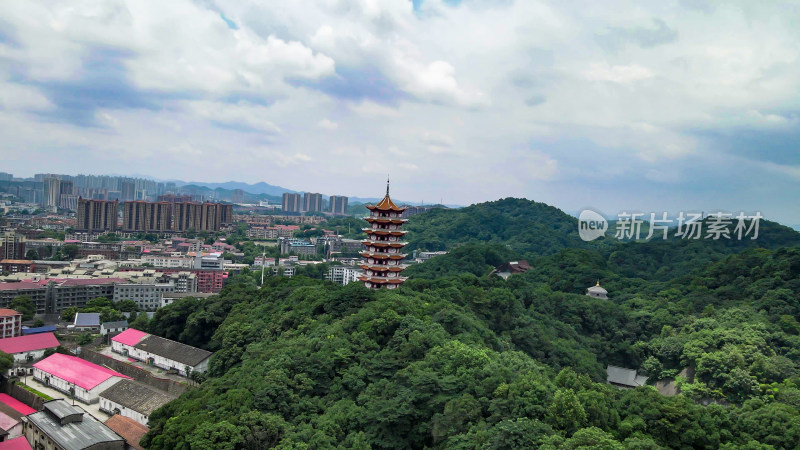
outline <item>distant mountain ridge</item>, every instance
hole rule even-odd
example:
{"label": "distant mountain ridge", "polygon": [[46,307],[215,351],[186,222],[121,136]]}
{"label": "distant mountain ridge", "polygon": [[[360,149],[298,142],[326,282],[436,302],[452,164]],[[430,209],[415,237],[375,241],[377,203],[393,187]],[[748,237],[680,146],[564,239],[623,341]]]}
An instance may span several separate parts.
{"label": "distant mountain ridge", "polygon": [[251,194],[259,195],[260,194],[264,194],[274,196],[280,196],[284,193],[294,193],[299,192],[284,187],[273,185],[263,182],[252,184],[242,182],[230,181],[222,183],[211,183],[194,181],[190,182],[185,182],[176,180],[175,183],[181,186],[190,185],[206,187],[212,190],[219,189],[231,190],[240,189]]}

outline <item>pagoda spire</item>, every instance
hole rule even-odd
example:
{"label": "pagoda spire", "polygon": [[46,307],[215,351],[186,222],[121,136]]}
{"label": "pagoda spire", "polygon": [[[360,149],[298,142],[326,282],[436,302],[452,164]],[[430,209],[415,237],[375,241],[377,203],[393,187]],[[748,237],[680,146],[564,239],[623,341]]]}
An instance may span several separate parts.
{"label": "pagoda spire", "polygon": [[386,196],[389,197],[389,193],[390,181],[389,175],[387,173],[387,183],[386,192]]}

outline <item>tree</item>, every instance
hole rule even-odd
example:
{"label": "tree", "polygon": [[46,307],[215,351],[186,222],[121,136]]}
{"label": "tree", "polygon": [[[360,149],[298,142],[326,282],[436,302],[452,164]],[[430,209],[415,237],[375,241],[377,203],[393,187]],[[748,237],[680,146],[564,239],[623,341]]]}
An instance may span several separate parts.
{"label": "tree", "polygon": [[80,310],[76,307],[69,307],[64,309],[63,309],[61,313],[61,320],[63,320],[69,322],[73,321],[76,313]]}
{"label": "tree", "polygon": [[22,321],[32,320],[36,312],[35,304],[31,298],[27,295],[23,295],[15,298],[10,305],[11,309],[16,311],[22,313]]}
{"label": "tree", "polygon": [[138,306],[135,301],[131,300],[122,300],[115,303],[111,306],[120,311],[125,312],[134,312],[139,310]]}
{"label": "tree", "polygon": [[561,448],[567,450],[580,449],[611,450],[623,450],[625,447],[610,434],[596,427],[592,427],[579,430],[574,433],[572,437],[566,440]]}
{"label": "tree", "polygon": [[94,340],[94,336],[90,333],[82,333],[77,336],[76,341],[79,345],[84,346],[82,345],[87,345],[93,341]]}
{"label": "tree", "polygon": [[72,244],[68,244],[63,246],[62,245],[60,252],[67,260],[71,260],[75,258],[79,249],[78,245]]}
{"label": "tree", "polygon": [[137,315],[135,319],[129,324],[129,328],[133,328],[142,331],[147,331],[148,327],[149,321],[148,317],[146,313],[142,313]]}
{"label": "tree", "polygon": [[4,352],[0,351],[0,374],[5,374],[12,368],[14,364],[14,360],[13,356]]}
{"label": "tree", "polygon": [[577,396],[573,390],[569,389],[558,389],[555,394],[552,402],[548,410],[548,418],[551,425],[558,429],[563,430],[568,434],[570,434],[581,427],[586,421],[586,413]]}
{"label": "tree", "polygon": [[86,303],[85,308],[93,308],[98,307],[96,308],[107,307],[115,307],[114,303],[106,297],[98,297],[90,300]]}
{"label": "tree", "polygon": [[39,252],[35,249],[30,249],[26,251],[26,259],[31,260],[36,260],[40,259]]}

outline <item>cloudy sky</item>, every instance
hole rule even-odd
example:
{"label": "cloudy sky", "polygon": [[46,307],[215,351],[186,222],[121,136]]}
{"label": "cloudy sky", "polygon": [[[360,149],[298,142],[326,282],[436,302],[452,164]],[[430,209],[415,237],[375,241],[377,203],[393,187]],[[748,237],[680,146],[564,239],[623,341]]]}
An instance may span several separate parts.
{"label": "cloudy sky", "polygon": [[148,175],[160,179],[265,182],[293,189],[359,196],[380,196],[387,172],[392,173],[394,197],[406,200],[466,204],[515,195],[549,203],[571,212],[590,206],[612,214],[620,210],[660,211],[697,210],[758,211],[783,223],[800,224],[800,10],[795,2],[663,0],[649,2],[437,0],[201,1],[73,1],[68,2],[0,1],[0,169],[24,177],[40,172]]}

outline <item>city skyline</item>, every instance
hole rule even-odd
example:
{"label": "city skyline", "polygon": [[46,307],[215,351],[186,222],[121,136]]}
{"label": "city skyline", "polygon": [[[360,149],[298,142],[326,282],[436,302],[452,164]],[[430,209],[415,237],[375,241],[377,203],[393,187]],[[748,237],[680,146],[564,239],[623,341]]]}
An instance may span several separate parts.
{"label": "city skyline", "polygon": [[789,4],[686,2],[641,3],[632,8],[611,5],[430,0],[402,2],[240,5],[218,2],[124,3],[45,5],[38,2],[0,4],[0,125],[2,170],[20,176],[46,172],[147,174],[156,179],[262,182],[297,190],[374,198],[382,192],[383,173],[391,172],[394,197],[409,201],[466,205],[510,196],[531,198],[573,212],[590,206],[611,215],[619,211],[759,211],[768,219],[800,225],[800,154],[797,150],[799,41]]}

